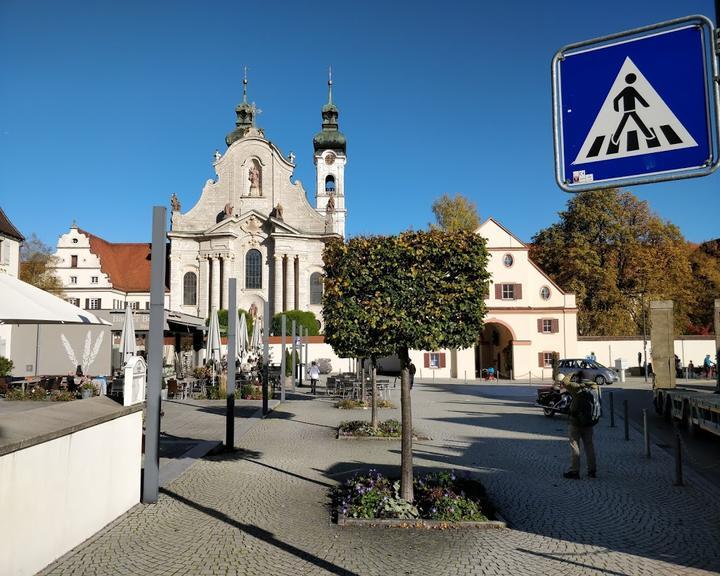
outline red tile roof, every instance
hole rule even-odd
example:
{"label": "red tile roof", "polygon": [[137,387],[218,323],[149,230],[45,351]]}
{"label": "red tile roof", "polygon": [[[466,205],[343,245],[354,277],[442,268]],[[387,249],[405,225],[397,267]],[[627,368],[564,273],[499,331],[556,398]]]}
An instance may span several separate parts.
{"label": "red tile roof", "polygon": [[112,243],[79,228],[79,232],[89,237],[91,252],[98,256],[102,272],[107,273],[114,288],[128,292],[150,292],[151,280],[151,243]]}

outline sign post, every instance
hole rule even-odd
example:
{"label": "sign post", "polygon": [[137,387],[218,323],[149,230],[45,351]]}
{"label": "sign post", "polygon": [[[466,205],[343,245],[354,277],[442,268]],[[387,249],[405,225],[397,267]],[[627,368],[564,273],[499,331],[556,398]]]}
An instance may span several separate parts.
{"label": "sign post", "polygon": [[719,107],[718,68],[715,50],[715,30],[712,22],[704,16],[690,16],[605,37],[565,46],[555,55],[552,65],[556,181],[562,189],[569,192],[672,180],[709,175],[718,167],[718,125]]}

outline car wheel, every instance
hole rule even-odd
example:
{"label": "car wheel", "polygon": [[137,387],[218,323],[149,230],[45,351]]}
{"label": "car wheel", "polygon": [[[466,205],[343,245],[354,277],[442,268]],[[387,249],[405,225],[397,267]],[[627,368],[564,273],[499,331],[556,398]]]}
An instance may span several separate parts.
{"label": "car wheel", "polygon": [[546,417],[551,418],[554,416],[554,410],[547,408],[543,408],[543,412]]}
{"label": "car wheel", "polygon": [[597,384],[600,386],[604,385],[606,383],[606,379],[601,375],[597,375],[595,379],[596,384]]}

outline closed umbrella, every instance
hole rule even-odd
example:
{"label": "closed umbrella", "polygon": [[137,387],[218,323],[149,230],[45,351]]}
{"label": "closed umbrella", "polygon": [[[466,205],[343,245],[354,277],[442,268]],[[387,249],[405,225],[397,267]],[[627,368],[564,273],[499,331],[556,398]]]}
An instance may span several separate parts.
{"label": "closed umbrella", "polygon": [[247,324],[245,314],[241,314],[240,319],[239,328],[238,330],[239,332],[236,338],[237,349],[236,354],[241,363],[244,361],[245,353],[246,353],[248,336],[247,333]]}
{"label": "closed umbrella", "polygon": [[215,377],[215,363],[220,359],[221,347],[220,331],[217,310],[213,307],[210,317],[207,340],[206,349],[208,356],[211,360],[213,382]]}
{"label": "closed umbrella", "polygon": [[257,353],[260,347],[260,322],[258,318],[256,318],[253,325],[253,330],[250,345],[251,350]]}
{"label": "closed umbrella", "polygon": [[130,357],[135,356],[137,351],[136,342],[136,337],[132,309],[126,307],[124,320],[122,328],[120,346],[121,360],[124,365]]}

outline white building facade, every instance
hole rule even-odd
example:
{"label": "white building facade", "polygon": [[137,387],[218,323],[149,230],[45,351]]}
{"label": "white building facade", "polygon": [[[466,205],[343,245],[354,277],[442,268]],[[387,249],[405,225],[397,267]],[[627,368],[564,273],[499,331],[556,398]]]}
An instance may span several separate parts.
{"label": "white building facade", "polygon": [[228,148],[224,154],[216,153],[214,167],[218,178],[206,182],[198,202],[188,212],[182,212],[179,201],[173,196],[170,238],[170,309],[205,318],[212,309],[229,309],[228,279],[237,278],[237,307],[262,314],[264,303],[269,302],[271,314],[293,310],[311,311],[322,320],[323,251],[327,239],[345,235],[345,210],[344,170],[347,158],[345,137],[338,130],[338,109],[332,102],[331,81],[328,102],[322,109],[322,130],[313,140],[317,175],[314,202],[310,203],[299,181],[291,182],[294,169],[294,155],[284,156],[255,124],[255,107],[247,103],[246,80],[243,101],[236,109],[236,129],[225,138]]}
{"label": "white building facade", "polygon": [[19,274],[20,246],[24,240],[23,236],[9,220],[2,209],[0,207],[0,273],[4,273],[17,278]]}

